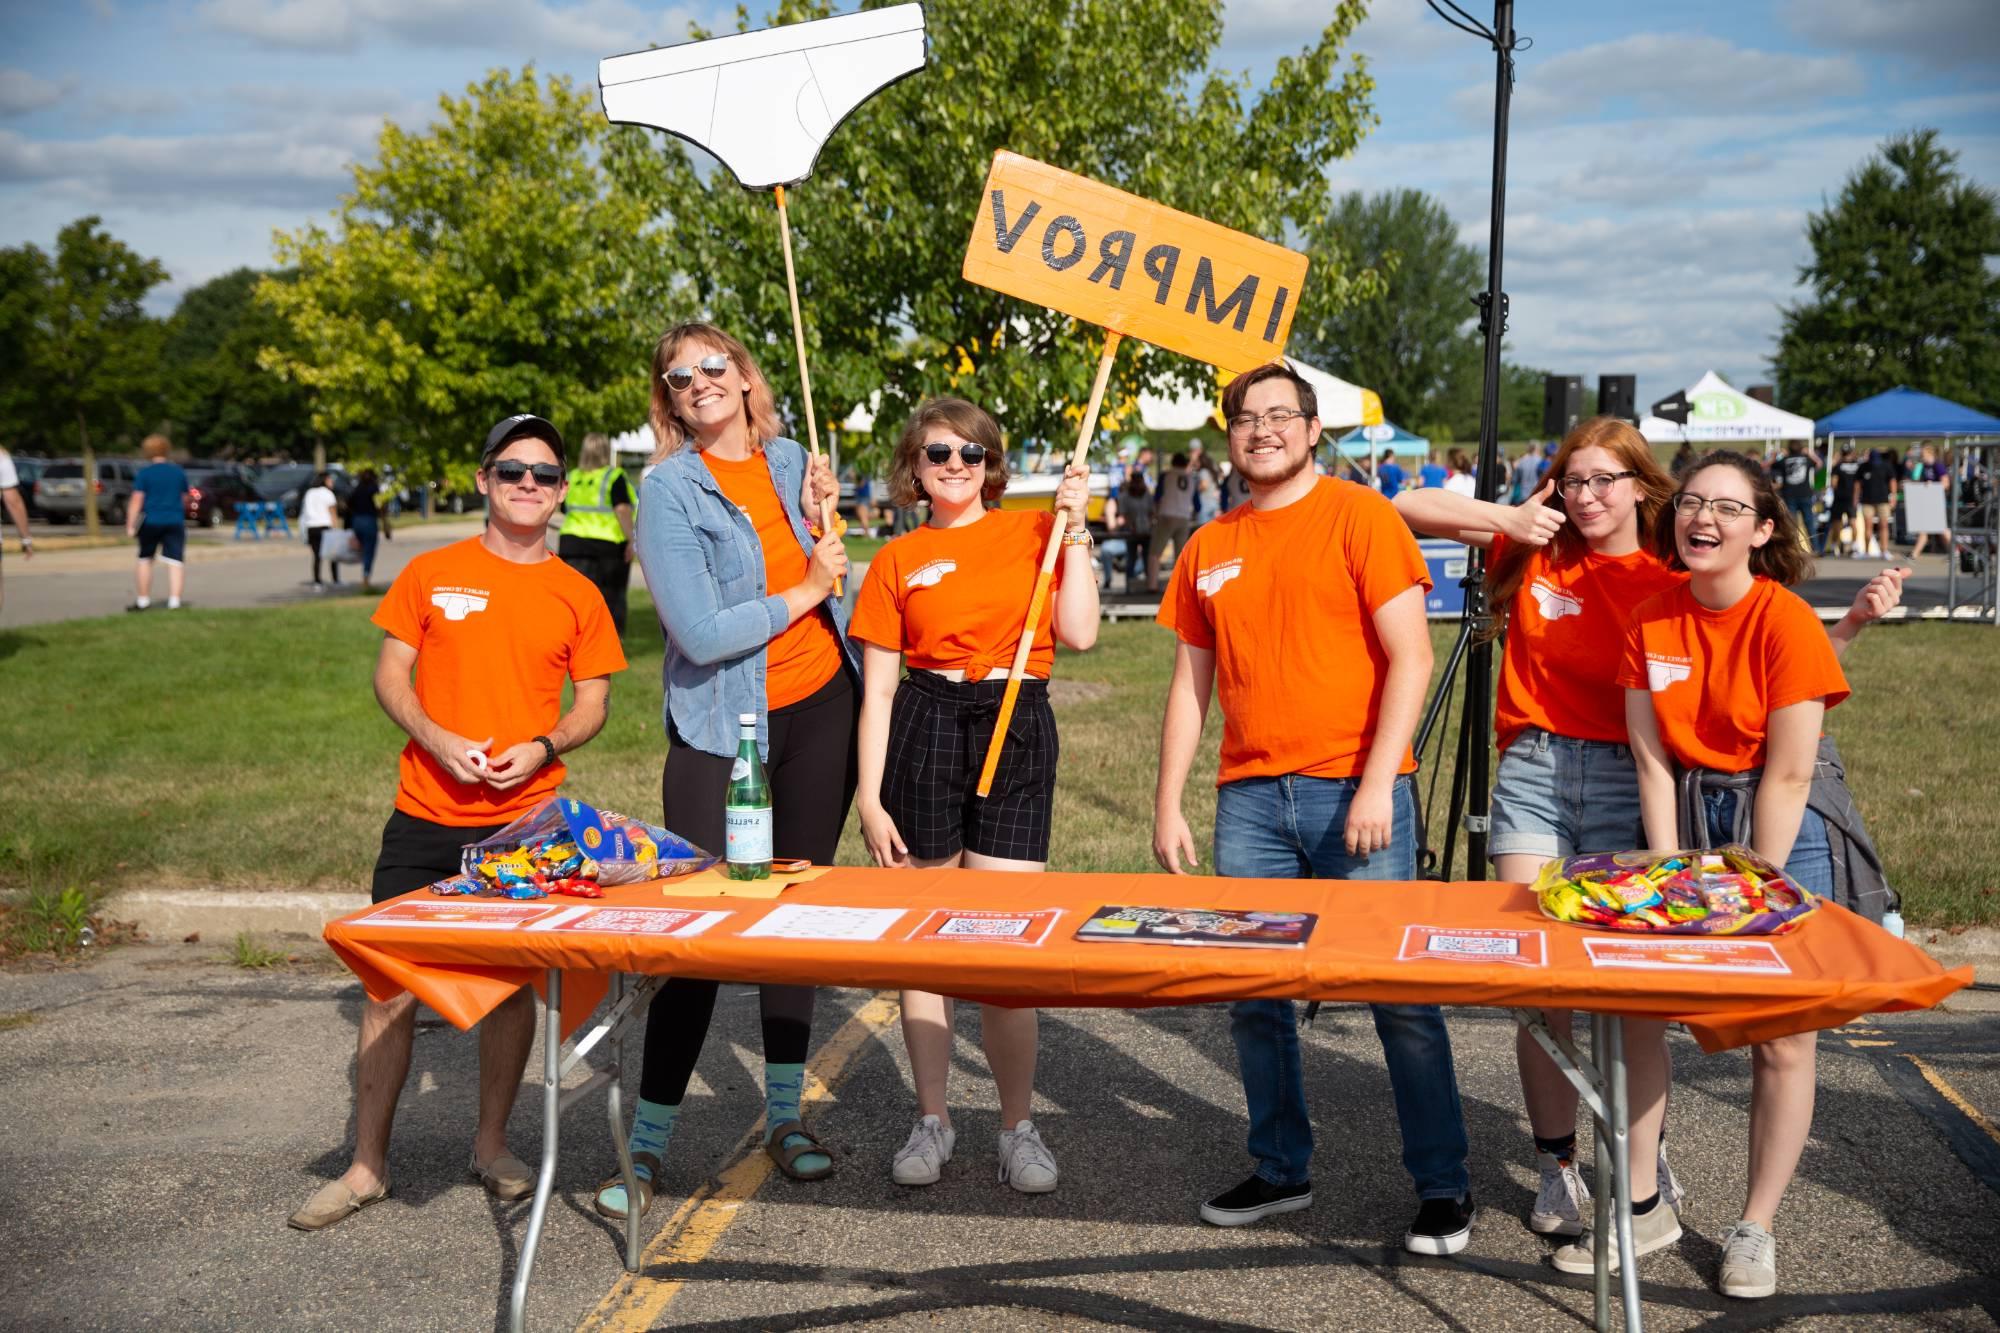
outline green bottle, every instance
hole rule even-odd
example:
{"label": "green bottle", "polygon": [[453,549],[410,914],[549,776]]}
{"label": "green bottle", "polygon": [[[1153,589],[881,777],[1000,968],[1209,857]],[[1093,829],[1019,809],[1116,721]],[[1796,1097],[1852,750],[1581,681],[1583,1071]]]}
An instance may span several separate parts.
{"label": "green bottle", "polygon": [[725,808],[726,840],[725,867],[728,878],[739,880],[767,879],[771,873],[773,814],[770,788],[757,746],[755,713],[739,714],[740,734],[738,751],[732,767]]}

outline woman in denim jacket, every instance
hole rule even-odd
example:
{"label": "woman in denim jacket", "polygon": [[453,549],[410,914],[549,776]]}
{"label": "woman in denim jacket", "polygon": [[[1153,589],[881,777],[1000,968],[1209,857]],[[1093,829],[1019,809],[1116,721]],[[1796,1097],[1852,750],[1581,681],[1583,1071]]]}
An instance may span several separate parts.
{"label": "woman in denim jacket", "polygon": [[[773,856],[830,864],[854,794],[858,670],[846,642],[844,612],[831,591],[848,566],[838,534],[814,535],[804,518],[837,489],[829,469],[779,433],[772,391],[743,344],[711,324],[682,323],[661,336],[652,359],[651,424],[658,445],[640,494],[637,551],[664,633],[665,719],[670,741],[662,778],[663,823],[698,846],[719,850],[724,844],[724,798],[738,741],[738,716],[752,713],[773,793]],[[629,1142],[640,1183],[639,1211],[649,1208],[679,1108],[707,1032],[717,992],[716,982],[674,976],[659,991],[649,1012],[640,1095]],[[832,1159],[799,1121],[799,1107],[815,992],[808,986],[760,987],[767,1109],[766,1149],[789,1176],[813,1180],[831,1173]],[[616,1175],[597,1194],[597,1211],[623,1218],[629,1202]]]}

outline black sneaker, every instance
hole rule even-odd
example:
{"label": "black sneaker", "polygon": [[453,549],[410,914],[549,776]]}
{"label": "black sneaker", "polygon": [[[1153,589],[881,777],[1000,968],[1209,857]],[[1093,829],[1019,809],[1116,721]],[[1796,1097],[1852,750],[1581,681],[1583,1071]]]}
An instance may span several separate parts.
{"label": "black sneaker", "polygon": [[1312,1204],[1311,1182],[1286,1186],[1274,1185],[1254,1174],[1242,1183],[1204,1202],[1198,1211],[1202,1220],[1216,1226],[1238,1226],[1251,1224],[1273,1215],[1304,1209]]}
{"label": "black sneaker", "polygon": [[1448,1255],[1460,1252],[1468,1245],[1476,1209],[1470,1194],[1461,1199],[1429,1199],[1422,1201],[1419,1212],[1405,1235],[1404,1246],[1409,1252],[1428,1255]]}

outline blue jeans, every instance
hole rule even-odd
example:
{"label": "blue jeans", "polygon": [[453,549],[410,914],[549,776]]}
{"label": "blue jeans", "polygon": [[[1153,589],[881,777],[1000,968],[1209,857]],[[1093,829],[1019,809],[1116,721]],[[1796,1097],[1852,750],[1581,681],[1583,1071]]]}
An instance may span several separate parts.
{"label": "blue jeans", "polygon": [[359,544],[364,581],[372,577],[372,571],[376,556],[379,536],[379,523],[377,517],[370,515],[350,516],[349,527]]}
{"label": "blue jeans", "polygon": [[[1783,870],[1803,887],[1814,894],[1829,898],[1834,889],[1832,855],[1824,821],[1819,813],[1808,807],[1803,812],[1799,830]],[[1721,846],[1732,841],[1739,791],[1710,789],[1701,793],[1710,845]]]}
{"label": "blue jeans", "polygon": [[[1415,801],[1410,777],[1396,779],[1391,846],[1364,858],[1348,855],[1343,841],[1347,813],[1359,780],[1289,776],[1238,780],[1218,789],[1213,853],[1218,874],[1229,877],[1406,880],[1415,878]],[[1387,1062],[1403,1144],[1403,1160],[1421,1198],[1459,1198],[1469,1194],[1468,1141],[1446,1027],[1437,1005],[1370,1005]],[[1238,1052],[1249,1115],[1248,1147],[1260,1178],[1279,1186],[1308,1182],[1313,1144],[1293,1002],[1286,1000],[1243,1000],[1231,1005],[1231,1030]]]}

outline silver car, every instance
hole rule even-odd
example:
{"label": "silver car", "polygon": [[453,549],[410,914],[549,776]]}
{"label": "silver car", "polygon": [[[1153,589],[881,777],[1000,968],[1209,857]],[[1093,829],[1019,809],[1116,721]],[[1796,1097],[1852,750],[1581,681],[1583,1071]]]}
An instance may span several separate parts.
{"label": "silver car", "polygon": [[[35,506],[48,521],[56,523],[79,522],[83,520],[86,484],[82,462],[75,458],[52,461],[42,471],[36,483]],[[100,522],[122,523],[140,461],[129,458],[100,458],[95,461],[98,472],[94,491]]]}

